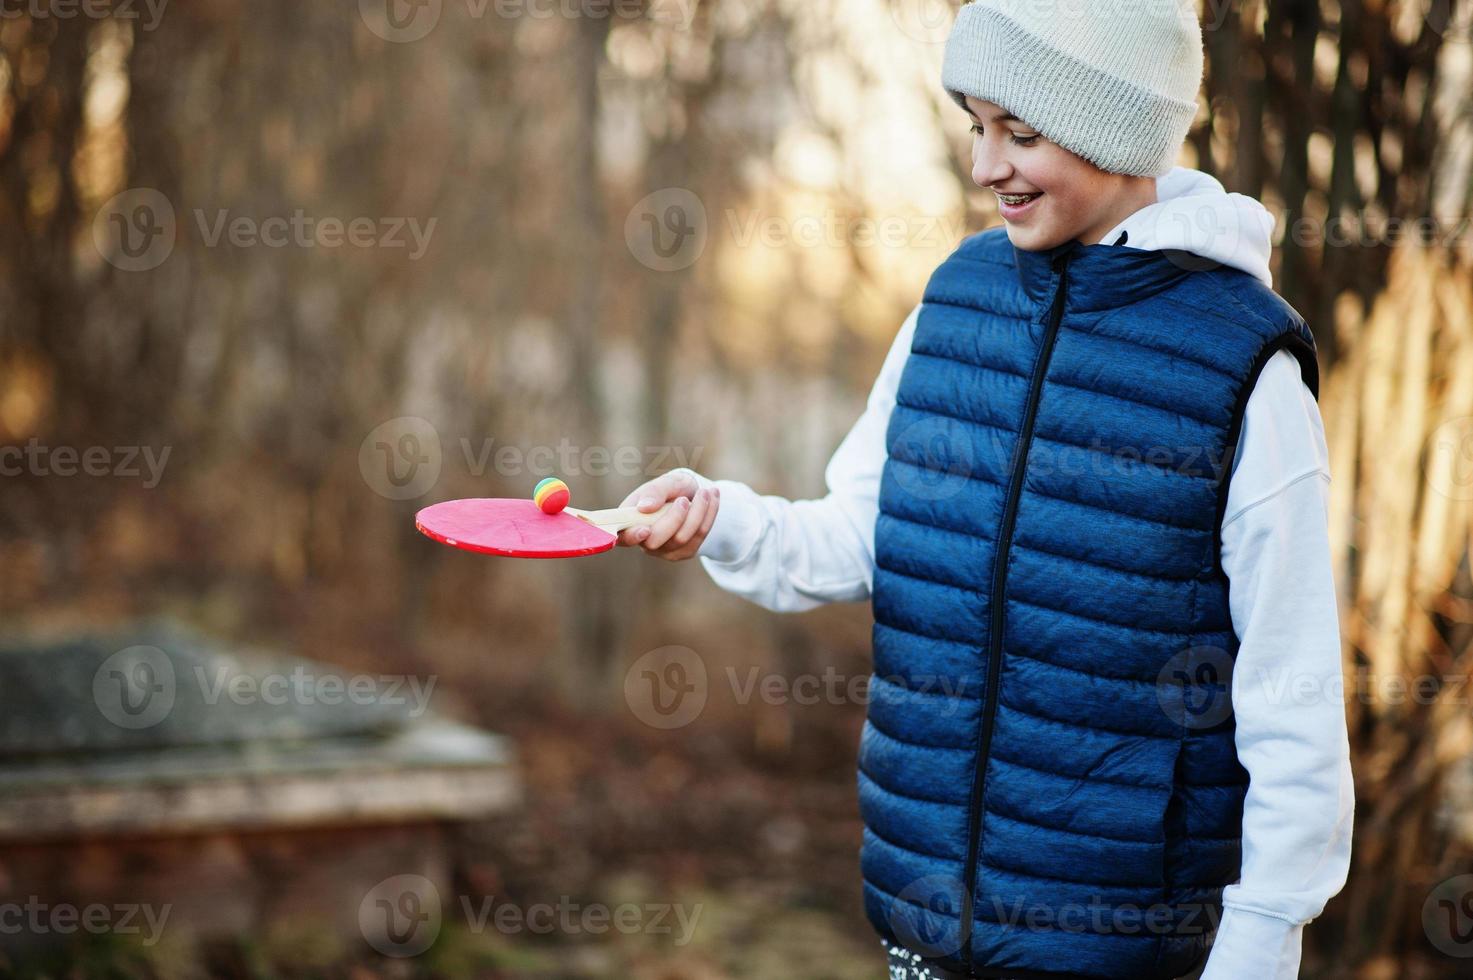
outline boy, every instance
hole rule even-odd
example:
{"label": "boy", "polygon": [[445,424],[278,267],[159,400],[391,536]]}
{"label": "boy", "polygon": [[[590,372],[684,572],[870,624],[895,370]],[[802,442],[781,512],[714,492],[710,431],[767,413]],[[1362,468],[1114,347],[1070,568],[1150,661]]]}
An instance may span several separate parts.
{"label": "boy", "polygon": [[716,584],[779,612],[870,598],[875,615],[872,691],[859,754],[864,904],[897,977],[1176,978],[1200,970],[1205,980],[1297,977],[1302,929],[1345,884],[1354,801],[1327,530],[1328,467],[1312,335],[1300,316],[1270,289],[1271,215],[1200,172],[1171,166],[1193,118],[1202,70],[1201,27],[1181,0],[1103,0],[1065,5],[986,0],[963,7],[947,43],[942,83],[973,124],[973,182],[996,192],[1005,227],[969,237],[936,272],[887,356],[864,413],[828,463],[826,498],[794,502],[680,469],[642,486],[624,502],[650,511],[673,498],[678,506],[655,526],[621,534],[621,543],[673,561],[698,556]]}

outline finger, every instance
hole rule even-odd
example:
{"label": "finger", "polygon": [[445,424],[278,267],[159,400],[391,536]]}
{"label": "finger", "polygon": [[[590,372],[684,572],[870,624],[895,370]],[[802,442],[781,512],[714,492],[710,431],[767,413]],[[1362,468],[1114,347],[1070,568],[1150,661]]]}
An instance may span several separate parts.
{"label": "finger", "polygon": [[650,526],[650,532],[642,545],[649,551],[658,551],[684,523],[691,501],[685,497],[677,497],[666,512]]}
{"label": "finger", "polygon": [[684,560],[694,556],[698,552],[700,547],[709,534],[719,510],[719,492],[714,488],[708,488],[705,492],[709,495],[704,517],[700,527],[685,546],[667,556],[672,560]]}
{"label": "finger", "polygon": [[661,502],[673,500],[680,497],[693,498],[695,494],[700,488],[699,483],[688,469],[676,469],[661,475],[654,483],[657,490],[656,494]]}
{"label": "finger", "polygon": [[664,476],[674,493],[693,498],[701,487],[693,472],[686,468],[679,468],[668,472]]}
{"label": "finger", "polygon": [[713,526],[720,508],[719,495],[719,489],[712,487],[707,489],[710,496],[705,520],[697,536],[697,544],[708,536]]}
{"label": "finger", "polygon": [[697,491],[688,509],[685,519],[680,527],[666,543],[665,548],[669,550],[676,550],[682,548],[688,543],[699,528],[704,520],[709,504],[708,494],[703,491]]}
{"label": "finger", "polygon": [[652,553],[657,553],[682,526],[691,502],[688,498],[677,497],[668,504],[664,513],[655,521],[648,526],[648,532],[642,543],[643,547]]}

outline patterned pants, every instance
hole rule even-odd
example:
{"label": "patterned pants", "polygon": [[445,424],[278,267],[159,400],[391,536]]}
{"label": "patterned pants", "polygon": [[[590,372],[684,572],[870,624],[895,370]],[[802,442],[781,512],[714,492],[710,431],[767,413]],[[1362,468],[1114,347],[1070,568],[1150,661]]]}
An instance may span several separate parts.
{"label": "patterned pants", "polygon": [[[882,939],[881,941],[888,955],[889,980],[965,980],[964,975],[924,964],[920,955]],[[1178,980],[1198,980],[1205,967],[1205,962],[1191,973]]]}
{"label": "patterned pants", "polygon": [[965,976],[939,967],[923,964],[921,955],[881,939],[882,944],[887,951],[890,980],[965,980]]}

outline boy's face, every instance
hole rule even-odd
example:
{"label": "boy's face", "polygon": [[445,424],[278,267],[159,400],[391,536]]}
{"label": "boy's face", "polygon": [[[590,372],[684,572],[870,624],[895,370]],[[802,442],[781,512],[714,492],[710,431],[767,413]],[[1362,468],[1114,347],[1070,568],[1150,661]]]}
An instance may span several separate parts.
{"label": "boy's face", "polygon": [[[1072,239],[1094,245],[1119,222],[1155,199],[1155,179],[1109,174],[1050,140],[997,104],[969,96],[965,99],[973,122],[972,179],[978,186],[998,193],[998,206],[1012,245],[1030,251],[1049,249]],[[1022,204],[1009,203],[1002,195],[1038,195]]]}

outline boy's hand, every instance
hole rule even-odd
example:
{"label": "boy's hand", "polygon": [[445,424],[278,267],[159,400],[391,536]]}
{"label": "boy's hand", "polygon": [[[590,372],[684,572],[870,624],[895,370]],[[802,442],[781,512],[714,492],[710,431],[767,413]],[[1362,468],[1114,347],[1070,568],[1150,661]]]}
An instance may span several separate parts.
{"label": "boy's hand", "polygon": [[675,501],[669,511],[652,525],[625,529],[618,534],[619,546],[641,546],[648,554],[672,561],[684,560],[693,557],[711,529],[719,508],[719,490],[714,486],[703,490],[691,470],[681,468],[664,474],[642,485],[629,494],[619,506],[623,507],[634,506],[646,513],[655,511],[669,501]]}

